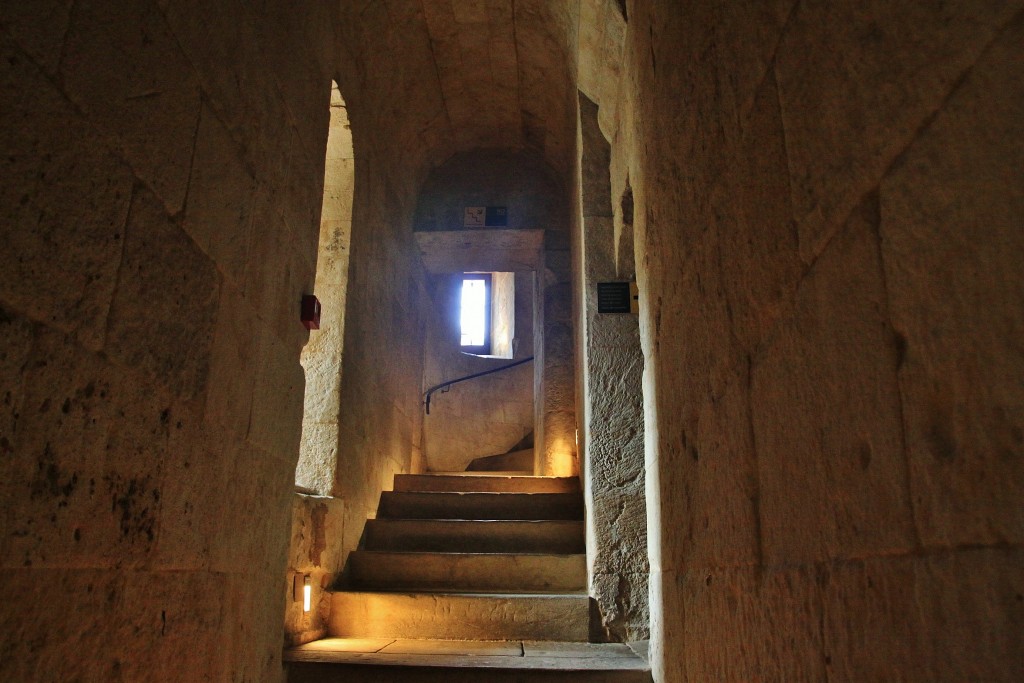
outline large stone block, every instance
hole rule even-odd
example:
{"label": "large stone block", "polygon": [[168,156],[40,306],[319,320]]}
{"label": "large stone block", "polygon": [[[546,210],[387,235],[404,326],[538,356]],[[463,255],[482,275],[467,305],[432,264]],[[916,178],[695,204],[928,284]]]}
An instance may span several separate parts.
{"label": "large stone block", "polygon": [[[226,540],[224,544],[236,566],[245,572],[274,574],[274,581],[279,581],[285,568],[291,518],[291,497],[294,493],[294,464],[285,462],[257,448],[243,445],[229,452],[227,468],[228,481],[233,485],[226,495],[226,513],[223,523],[224,527],[235,531],[232,538]],[[258,501],[261,511],[260,515],[253,515],[253,501]]]}
{"label": "large stone block", "polygon": [[1024,65],[1020,49],[1024,33],[1019,20],[994,43],[882,183],[882,245],[893,325],[901,333],[900,382],[915,515],[924,543],[936,547],[970,543],[1021,542],[1024,530],[1024,400],[1019,379],[1024,375],[1024,354],[1020,342],[1024,324],[1024,286],[1019,257],[1024,251],[1024,190],[1019,180],[1024,146],[1024,93],[1019,74]]}
{"label": "large stone block", "polygon": [[150,383],[147,377],[113,365],[101,356],[79,350],[65,337],[45,332],[37,336],[26,374],[25,406],[17,430],[15,450],[17,457],[5,464],[4,483],[11,509],[5,567],[49,566],[130,567],[149,562],[160,531],[166,454],[180,444],[180,433],[193,429],[198,421],[196,408],[174,400],[168,391]]}
{"label": "large stone block", "polygon": [[217,427],[200,433],[200,426],[197,421],[176,433],[165,457],[163,484],[161,490],[161,522],[152,564],[162,570],[177,571],[192,570],[222,572],[237,570],[236,540],[248,533],[228,525],[233,510],[226,492],[232,490],[236,483],[232,478],[231,464],[238,448],[225,442]]}
{"label": "large stone block", "polygon": [[316,240],[307,244],[286,220],[280,208],[285,201],[280,190],[270,185],[262,185],[259,191],[255,206],[249,259],[245,271],[244,295],[264,325],[269,327],[292,348],[299,349],[307,342],[309,335],[299,320],[302,294],[313,293],[315,278]]}
{"label": "large stone block", "polygon": [[254,385],[252,407],[247,441],[270,454],[273,458],[290,463],[293,467],[298,457],[304,401],[305,377],[297,355],[274,336],[265,332],[262,336]]}
{"label": "large stone block", "polygon": [[742,120],[748,115],[758,116],[760,93],[767,81],[773,80],[770,74],[777,46],[797,0],[771,0],[767,2],[748,3],[716,2],[717,16],[712,29],[721,49],[717,66],[719,83],[730,90]]}
{"label": "large stone block", "polygon": [[920,125],[939,108],[956,83],[1021,4],[1014,1],[979,3],[973,1],[900,3],[820,0],[799,5],[777,49],[776,68],[787,138],[794,209],[800,236],[800,254],[807,264],[813,261],[844,222],[849,213],[912,139]]}
{"label": "large stone block", "polygon": [[726,570],[694,570],[671,575],[678,584],[674,597],[680,600],[666,618],[683,622],[683,628],[666,634],[676,636],[670,643],[687,643],[684,652],[668,651],[686,675],[674,680],[724,680],[819,681],[825,678],[821,628],[822,608],[818,581],[813,568],[796,567],[776,570],[749,568]]}
{"label": "large stone block", "polygon": [[661,566],[666,569],[721,567],[755,564],[759,559],[757,466],[750,427],[748,385],[745,376],[730,384],[719,400],[706,402],[700,407],[695,427],[680,435],[678,447],[659,459],[661,496],[657,503],[663,523],[661,530]]}
{"label": "large stone block", "polygon": [[910,507],[896,374],[898,343],[887,321],[884,283],[877,242],[877,203],[869,198],[801,284],[793,316],[781,324],[762,356],[753,361],[751,404],[760,483],[760,526],[766,563],[773,564],[907,551],[915,542]]}
{"label": "large stone block", "polygon": [[327,496],[332,491],[339,453],[337,421],[324,423],[315,423],[304,418],[302,428],[300,457],[296,467],[295,481],[297,485],[309,488]]}
{"label": "large stone block", "polygon": [[[332,352],[326,351],[314,358],[307,355],[303,357],[304,363],[305,390],[303,420],[323,423],[337,422],[340,409],[339,396],[339,386],[341,367],[340,352]],[[320,333],[314,333],[317,337]]]}
{"label": "large stone block", "polygon": [[[269,55],[257,35],[258,9],[243,0],[222,0],[215,4],[197,0],[157,0],[177,41],[195,69],[213,109],[218,113],[236,138],[250,144],[279,129],[284,119],[284,104],[264,65]],[[255,148],[246,151],[253,161],[259,156]],[[231,69],[223,68],[230,63]]]}
{"label": "large stone block", "polygon": [[19,45],[45,70],[51,74],[56,71],[60,58],[60,53],[68,27],[73,0],[41,0],[34,2],[24,2],[20,0],[3,0],[0,4],[0,22]]}
{"label": "large stone block", "polygon": [[829,681],[896,680],[906,678],[908,671],[915,671],[918,678],[937,681],[1015,681],[1024,662],[1024,640],[1021,636],[1024,616],[1021,601],[1023,556],[1018,549],[976,549],[922,557],[877,558],[833,567],[823,573],[824,649]]}
{"label": "large stone block", "polygon": [[134,196],[128,223],[124,255],[111,311],[105,349],[109,356],[119,362],[148,374],[152,381],[165,385],[184,397],[194,396],[206,388],[219,294],[219,277],[213,264],[175,223],[169,220],[156,200],[148,191],[141,189]]}
{"label": "large stone block", "polygon": [[97,127],[114,139],[116,146],[139,176],[161,199],[169,214],[174,215],[181,211],[186,194],[200,105],[199,86],[191,65],[180,49],[157,7],[149,0],[127,3],[117,3],[89,0],[76,3],[61,62],[61,75],[67,94]]}
{"label": "large stone block", "polygon": [[0,388],[0,457],[0,463],[13,456],[16,430],[23,404],[25,387],[25,369],[33,344],[33,330],[30,321],[0,307]]}
{"label": "large stone block", "polygon": [[228,663],[233,679],[239,681],[283,681],[286,676],[281,663],[282,643],[281,623],[285,608],[284,595],[280,588],[285,579],[283,561],[274,573],[266,570],[252,573],[235,573],[224,576],[223,586],[228,595],[222,629],[232,643],[245,643],[233,649]]}
{"label": "large stone block", "polygon": [[242,160],[238,148],[211,108],[206,105],[201,115],[191,173],[183,227],[225,276],[241,282],[248,257],[256,181]]}
{"label": "large stone block", "polygon": [[749,116],[744,122],[741,141],[742,161],[732,166],[721,177],[715,191],[725,194],[718,204],[720,219],[717,224],[720,243],[723,286],[727,294],[736,337],[748,351],[755,352],[762,341],[769,336],[774,325],[787,311],[804,268],[799,258],[797,234],[792,216],[785,136],[780,115],[776,80],[770,73],[758,90]]}
{"label": "large stone block", "polygon": [[222,680],[229,675],[219,637],[225,595],[223,577],[208,574],[145,572],[113,572],[88,569],[74,570],[0,571],[3,589],[27,604],[46,605],[60,604],[61,608],[35,610],[28,619],[23,611],[5,610],[0,618],[2,624],[0,673],[6,681],[84,680],[144,680],[166,682],[188,680]]}
{"label": "large stone block", "polygon": [[612,574],[602,573],[594,573],[591,580],[591,594],[597,599],[601,609],[602,625],[609,639],[630,642],[646,640],[650,638],[648,603],[648,586],[646,573],[635,573],[617,572]]}
{"label": "large stone block", "polygon": [[258,41],[266,54],[273,55],[273,59],[264,60],[263,67],[277,85],[288,116],[289,128],[296,132],[297,151],[301,151],[306,158],[317,163],[321,170],[327,141],[327,129],[330,116],[331,72],[335,62],[330,5],[313,3],[302,12],[295,12],[293,7],[287,3],[275,2],[266,5],[260,9],[256,26]]}
{"label": "large stone block", "polygon": [[[110,646],[122,634],[119,622],[124,616],[118,608],[122,605],[125,578],[124,574],[101,570],[42,570],[5,569],[0,570],[0,585],[5,593],[28,605],[61,605],[60,609],[37,609],[28,614],[26,610],[7,609],[0,611],[0,650],[4,655],[0,660],[0,675],[5,680],[31,682],[78,677],[83,680],[115,680],[120,666],[117,649]],[[81,657],[81,653],[90,653],[90,657]]]}
{"label": "large stone block", "polygon": [[[648,570],[646,512],[642,486],[635,485],[595,493],[588,512],[593,518],[594,533],[596,542],[590,550],[593,555],[593,572],[609,574],[646,574]],[[646,603],[646,596],[636,595],[635,599]]]}
{"label": "large stone block", "polygon": [[124,228],[133,181],[129,170],[106,149],[95,132],[26,57],[5,39],[0,42],[0,94],[6,103],[0,112],[0,145],[6,150],[0,163],[0,173],[5,179],[0,195],[2,214],[0,221],[0,287],[5,304],[23,314],[67,332],[76,332],[81,342],[94,349],[101,347],[124,241]]}
{"label": "large stone block", "polygon": [[259,359],[259,338],[252,333],[261,325],[258,317],[238,288],[226,280],[221,288],[213,339],[210,349],[209,378],[205,404],[205,422],[208,427],[242,438],[248,431],[253,397],[254,378]]}
{"label": "large stone block", "polygon": [[121,622],[118,628],[111,626],[103,630],[107,637],[116,633],[121,637],[109,640],[102,651],[119,654],[114,670],[127,680],[179,681],[184,680],[222,680],[231,674],[228,649],[222,646],[224,614],[229,594],[225,589],[225,575],[211,572],[139,572],[126,575],[117,616]]}

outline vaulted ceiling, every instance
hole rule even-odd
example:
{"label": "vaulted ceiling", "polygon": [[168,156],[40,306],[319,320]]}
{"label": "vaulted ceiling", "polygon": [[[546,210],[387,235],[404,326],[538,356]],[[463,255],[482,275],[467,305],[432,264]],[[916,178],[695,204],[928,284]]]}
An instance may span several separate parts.
{"label": "vaulted ceiling", "polygon": [[[570,170],[575,146],[576,55],[580,0],[350,0],[342,4],[343,22],[339,41],[352,63],[348,78],[359,80],[354,126],[388,134],[380,143],[395,146],[395,153],[407,154],[411,162],[434,166],[457,153],[482,148],[499,148],[537,152],[558,172]],[[344,73],[341,92],[350,100]]]}

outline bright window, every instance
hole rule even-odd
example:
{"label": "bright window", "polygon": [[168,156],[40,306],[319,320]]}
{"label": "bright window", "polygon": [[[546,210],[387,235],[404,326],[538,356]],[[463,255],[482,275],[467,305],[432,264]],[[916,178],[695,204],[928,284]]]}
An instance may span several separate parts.
{"label": "bright window", "polygon": [[462,279],[460,306],[461,345],[463,350],[472,353],[485,355],[490,353],[490,333],[491,273],[465,273]]}

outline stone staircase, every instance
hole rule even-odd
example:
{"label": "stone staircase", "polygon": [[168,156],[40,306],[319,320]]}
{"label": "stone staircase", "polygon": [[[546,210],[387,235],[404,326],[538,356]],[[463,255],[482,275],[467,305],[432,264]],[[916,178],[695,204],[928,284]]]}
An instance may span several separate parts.
{"label": "stone staircase", "polygon": [[368,520],[361,547],[350,555],[345,589],[333,593],[328,638],[285,651],[290,683],[338,681],[563,681],[631,683],[651,680],[647,663],[626,645],[589,643],[590,602],[587,593],[582,499],[578,480],[491,473],[467,474],[397,475],[393,491],[382,493],[377,519]]}

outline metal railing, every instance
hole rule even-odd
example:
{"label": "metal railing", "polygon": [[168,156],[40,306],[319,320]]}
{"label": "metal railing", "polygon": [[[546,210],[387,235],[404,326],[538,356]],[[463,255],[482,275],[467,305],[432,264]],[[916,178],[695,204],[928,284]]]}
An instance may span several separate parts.
{"label": "metal railing", "polygon": [[426,415],[430,415],[431,396],[438,391],[446,391],[453,385],[465,381],[492,374],[518,366],[534,360],[534,355],[510,364],[480,372],[442,383],[428,389],[425,394]]}

